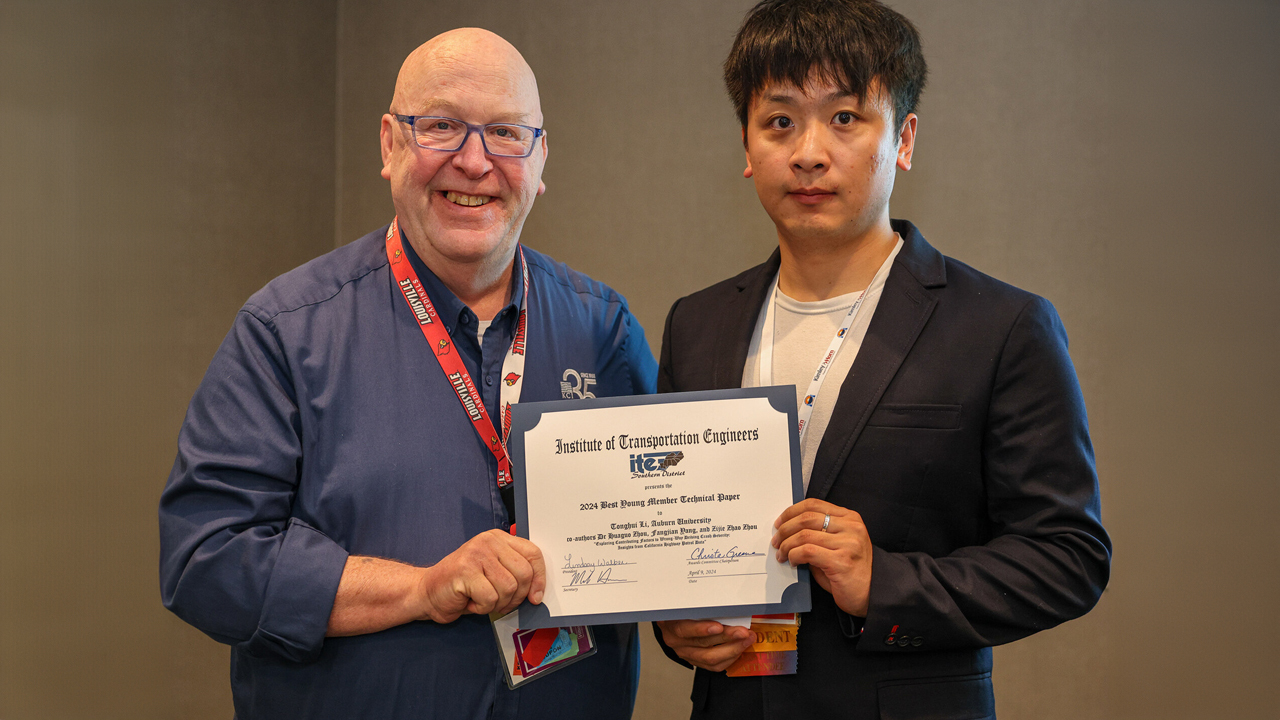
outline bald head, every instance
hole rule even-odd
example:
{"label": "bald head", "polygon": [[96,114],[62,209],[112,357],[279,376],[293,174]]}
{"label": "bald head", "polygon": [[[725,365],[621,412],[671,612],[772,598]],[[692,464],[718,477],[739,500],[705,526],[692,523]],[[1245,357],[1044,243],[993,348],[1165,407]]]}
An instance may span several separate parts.
{"label": "bald head", "polygon": [[493,118],[482,122],[505,121],[540,126],[543,120],[536,81],[532,70],[517,49],[504,39],[490,31],[478,28],[459,28],[438,35],[417,48],[406,58],[399,72],[391,105],[391,112],[405,114],[453,114],[435,111],[449,109],[431,106],[437,101],[425,92],[428,87],[468,86],[504,98],[515,113],[522,114],[522,118]]}

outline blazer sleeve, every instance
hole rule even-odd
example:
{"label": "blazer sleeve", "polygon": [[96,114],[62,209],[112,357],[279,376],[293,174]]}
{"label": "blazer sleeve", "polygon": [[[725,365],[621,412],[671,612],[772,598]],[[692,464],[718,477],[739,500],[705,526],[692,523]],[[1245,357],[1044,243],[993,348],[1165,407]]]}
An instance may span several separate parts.
{"label": "blazer sleeve", "polygon": [[161,596],[167,608],[214,639],[227,644],[247,643],[253,654],[273,654],[292,661],[307,661],[319,655],[347,552],[324,533],[291,514],[301,463],[302,433],[294,388],[285,353],[270,326],[247,309],[242,310],[213,360],[192,401],[179,436],[178,454],[159,505]]}
{"label": "blazer sleeve", "polygon": [[918,552],[891,553],[877,547],[873,552],[870,603],[858,652],[903,652],[980,647],[1010,642],[1084,614],[1095,605],[1108,580],[1112,545],[1101,523],[1099,489],[1083,399],[1067,349],[1066,333],[1052,304],[1036,296],[1020,311],[999,354],[982,441],[982,470],[990,539],[982,545],[963,547],[942,558]]}

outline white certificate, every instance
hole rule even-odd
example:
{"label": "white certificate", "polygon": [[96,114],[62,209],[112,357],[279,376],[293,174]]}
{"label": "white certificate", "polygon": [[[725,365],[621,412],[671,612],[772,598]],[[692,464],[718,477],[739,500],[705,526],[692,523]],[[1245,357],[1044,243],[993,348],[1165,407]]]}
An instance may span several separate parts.
{"label": "white certificate", "polygon": [[771,543],[774,519],[802,497],[794,388],[783,386],[759,388],[514,405],[509,445],[515,478],[518,531],[541,549],[547,567],[547,587],[541,605],[524,604],[520,610],[520,628],[528,628],[809,611],[810,607],[808,572],[777,561]]}

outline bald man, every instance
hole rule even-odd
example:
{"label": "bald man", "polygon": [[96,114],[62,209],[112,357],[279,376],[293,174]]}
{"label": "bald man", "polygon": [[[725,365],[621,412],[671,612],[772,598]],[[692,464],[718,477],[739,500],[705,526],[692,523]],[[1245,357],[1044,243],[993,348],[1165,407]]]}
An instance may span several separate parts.
{"label": "bald man", "polygon": [[617,292],[519,243],[522,227],[543,185],[547,143],[535,76],[514,47],[488,31],[462,28],[433,38],[406,58],[380,130],[381,155],[396,215],[389,225],[273,280],[244,304],[194,397],[180,433],[177,458],[160,503],[162,597],[167,608],[231,649],[231,676],[236,718],[629,718],[639,669],[634,625],[595,627],[596,655],[509,691],[489,615],[542,599],[547,564],[536,546],[509,533],[514,513],[505,451],[506,411],[512,403],[653,392],[656,366],[642,330]]}

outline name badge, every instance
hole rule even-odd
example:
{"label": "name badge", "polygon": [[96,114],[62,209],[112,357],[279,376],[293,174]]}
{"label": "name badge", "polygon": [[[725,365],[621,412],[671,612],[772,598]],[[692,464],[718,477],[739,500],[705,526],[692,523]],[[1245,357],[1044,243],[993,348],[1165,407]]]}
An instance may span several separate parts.
{"label": "name badge", "polygon": [[575,626],[559,628],[528,629],[522,630],[518,627],[519,611],[513,611],[503,616],[490,615],[491,624],[494,630],[498,645],[504,659],[504,673],[507,686],[512,689],[522,684],[542,677],[595,654],[597,649],[590,626]]}

